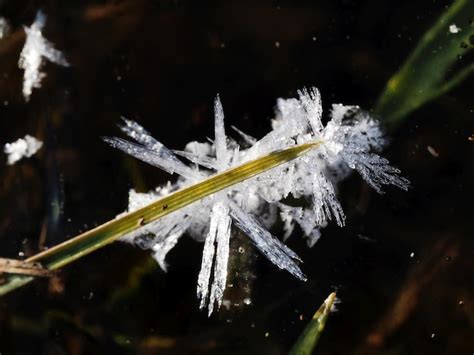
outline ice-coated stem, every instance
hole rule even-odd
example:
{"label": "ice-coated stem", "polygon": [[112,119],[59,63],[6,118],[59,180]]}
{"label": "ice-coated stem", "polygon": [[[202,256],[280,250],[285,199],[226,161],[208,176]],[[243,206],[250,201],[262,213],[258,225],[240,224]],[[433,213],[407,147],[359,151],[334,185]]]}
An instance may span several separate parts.
{"label": "ice-coated stem", "polygon": [[[56,270],[101,248],[117,240],[126,234],[182,208],[211,195],[297,158],[321,144],[321,142],[311,142],[274,152],[220,173],[211,176],[203,181],[177,191],[146,206],[133,212],[123,215],[38,254],[26,259],[27,262],[40,262],[42,266],[51,270]],[[0,296],[4,295],[17,288],[29,283],[34,278],[18,275],[11,275],[6,278],[6,282],[0,286]]]}

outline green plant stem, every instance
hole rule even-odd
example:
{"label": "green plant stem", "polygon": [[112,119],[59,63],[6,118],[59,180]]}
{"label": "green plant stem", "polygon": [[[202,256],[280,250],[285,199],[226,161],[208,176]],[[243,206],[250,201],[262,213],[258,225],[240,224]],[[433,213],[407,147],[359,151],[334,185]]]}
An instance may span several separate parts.
{"label": "green plant stem", "polygon": [[297,340],[290,352],[290,355],[310,355],[313,351],[316,346],[325,326],[328,317],[335,300],[336,300],[336,293],[332,292],[327,298],[316,312],[310,322],[306,327],[300,336]]}
{"label": "green plant stem", "polygon": [[[25,260],[29,262],[39,262],[44,267],[51,270],[56,270],[92,252],[109,244],[125,235],[158,219],[215,193],[297,158],[322,142],[312,142],[277,151],[223,172],[211,176],[203,181],[177,191],[138,210],[121,216],[36,255]],[[32,281],[32,277],[21,275],[10,275],[0,289],[0,296],[8,293]]]}
{"label": "green plant stem", "polygon": [[[456,0],[441,16],[437,21],[423,36],[400,70],[389,80],[373,111],[384,121],[391,124],[396,123],[413,111],[429,101],[438,97],[454,87],[474,71],[472,63],[467,64],[467,67],[460,69],[456,72],[452,73],[453,68],[467,52],[474,47],[470,44],[470,39],[474,34],[474,28],[470,23],[474,15],[474,0]],[[450,33],[449,26],[454,24],[462,29],[457,33]]]}

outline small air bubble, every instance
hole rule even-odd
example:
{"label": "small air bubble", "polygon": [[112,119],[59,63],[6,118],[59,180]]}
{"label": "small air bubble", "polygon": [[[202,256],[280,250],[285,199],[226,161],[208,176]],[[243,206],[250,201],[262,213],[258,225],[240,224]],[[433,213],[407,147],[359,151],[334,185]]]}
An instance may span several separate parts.
{"label": "small air bubble", "polygon": [[275,47],[278,48],[280,47],[280,42],[278,41],[275,42]]}

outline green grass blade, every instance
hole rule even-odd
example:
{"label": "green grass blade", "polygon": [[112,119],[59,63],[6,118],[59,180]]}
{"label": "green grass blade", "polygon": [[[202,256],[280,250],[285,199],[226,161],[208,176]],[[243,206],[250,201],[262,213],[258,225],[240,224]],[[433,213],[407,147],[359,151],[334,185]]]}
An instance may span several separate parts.
{"label": "green grass blade", "polygon": [[328,317],[332,307],[336,298],[336,294],[334,292],[330,294],[317,311],[296,342],[290,352],[290,355],[310,355],[313,351],[316,346],[325,326]]}
{"label": "green grass blade", "polygon": [[[394,123],[398,122],[407,115],[429,101],[434,99],[441,95],[472,73],[472,63],[466,63],[466,68],[461,68],[456,72],[452,72],[457,62],[462,63],[459,59],[474,47],[471,42],[474,37],[474,28],[471,24],[474,12],[474,0],[456,0],[441,16],[437,21],[424,35],[399,71],[389,80],[374,109],[375,113],[379,115],[381,119],[389,123]],[[462,30],[457,33],[449,33],[449,26],[453,24],[459,26]]]}
{"label": "green grass blade", "polygon": [[[267,155],[210,177],[203,181],[177,191],[138,210],[110,221],[56,246],[27,259],[28,262],[39,262],[43,267],[54,270],[66,265],[90,253],[111,243],[126,234],[179,209],[229,187],[297,158],[320,144],[320,142],[312,142],[273,152]],[[13,275],[8,277],[5,283],[0,286],[0,296],[9,292],[30,282],[33,278],[27,276]]]}

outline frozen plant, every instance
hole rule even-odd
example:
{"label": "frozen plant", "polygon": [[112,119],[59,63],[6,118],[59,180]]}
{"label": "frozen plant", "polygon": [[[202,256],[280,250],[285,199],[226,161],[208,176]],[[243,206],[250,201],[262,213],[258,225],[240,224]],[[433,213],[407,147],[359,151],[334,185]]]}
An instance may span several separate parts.
{"label": "frozen plant", "polygon": [[42,30],[44,28],[46,21],[46,16],[43,12],[38,11],[34,22],[30,27],[24,26],[24,28],[26,35],[26,40],[20,56],[18,64],[19,68],[24,69],[23,88],[23,94],[26,101],[29,101],[33,88],[40,88],[42,79],[47,75],[41,71],[41,68],[44,63],[43,58],[45,58],[51,62],[63,66],[70,66],[64,55],[59,50],[55,49],[52,43],[43,37]]}
{"label": "frozen plant", "polygon": [[[148,163],[178,176],[177,180],[148,193],[130,191],[128,212],[136,210],[174,191],[207,178],[211,175],[231,168],[278,150],[309,142],[320,142],[317,148],[294,160],[201,200],[138,229],[122,239],[146,249],[151,249],[155,258],[162,268],[166,270],[165,256],[185,233],[204,243],[202,262],[198,280],[197,292],[201,308],[207,307],[210,315],[215,306],[220,307],[226,285],[229,244],[233,226],[244,232],[265,257],[281,269],[285,269],[300,280],[307,280],[298,264],[301,260],[297,255],[267,229],[280,217],[284,223],[285,232],[283,240],[290,236],[296,224],[300,226],[309,246],[313,246],[320,235],[320,231],[332,218],[340,226],[344,225],[345,217],[342,207],[336,196],[336,183],[347,176],[351,171],[356,170],[368,184],[381,194],[383,185],[392,185],[404,189],[408,189],[409,181],[399,175],[399,170],[389,165],[388,161],[376,154],[386,143],[378,122],[356,106],[333,105],[329,122],[323,125],[321,99],[318,90],[314,88],[310,90],[301,90],[297,99],[278,99],[276,117],[272,122],[272,130],[259,140],[236,129],[240,143],[227,136],[224,127],[224,115],[219,96],[215,101],[215,137],[212,143],[191,142],[181,151],[171,151],[153,137],[135,122],[124,119],[123,132],[136,141],[132,142],[119,138],[104,138],[110,145]],[[300,206],[291,206],[284,202],[290,195],[298,199],[308,201]],[[177,157],[186,158],[190,163],[186,164]]]}
{"label": "frozen plant", "polygon": [[26,156],[28,158],[32,156],[42,147],[43,143],[39,140],[27,134],[24,138],[20,138],[14,142],[10,143],[6,143],[4,147],[4,153],[7,154],[7,164],[12,165]]}

